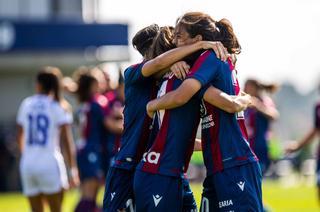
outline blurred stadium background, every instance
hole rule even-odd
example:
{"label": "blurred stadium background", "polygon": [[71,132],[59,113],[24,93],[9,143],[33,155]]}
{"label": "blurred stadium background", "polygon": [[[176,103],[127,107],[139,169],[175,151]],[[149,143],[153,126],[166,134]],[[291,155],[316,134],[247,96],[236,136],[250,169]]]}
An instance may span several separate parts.
{"label": "blurred stadium background", "polygon": [[[212,9],[206,9],[209,13],[220,7],[213,7],[213,3],[203,2],[201,7],[193,7],[197,1],[191,1],[187,7],[183,0],[173,3],[167,17],[164,11],[164,21],[159,21],[161,17],[154,18],[147,12],[148,17],[141,18],[141,10],[136,11],[131,7],[133,13],[124,15],[128,10],[120,11],[120,4],[126,5],[126,0],[117,2],[98,0],[0,0],[0,97],[1,101],[0,128],[0,211],[28,211],[27,200],[20,194],[21,188],[18,171],[19,157],[17,145],[15,141],[15,118],[18,107],[23,98],[32,94],[34,89],[33,78],[39,67],[46,65],[59,66],[65,75],[70,75],[79,65],[96,65],[106,63],[113,63],[114,67],[123,67],[129,62],[133,62],[139,59],[130,46],[130,40],[134,32],[146,25],[154,22],[167,25],[168,19],[173,26],[176,17],[186,10],[195,9],[204,10],[206,4],[211,5]],[[291,72],[281,73],[281,67],[278,75],[264,72],[256,77],[268,80],[273,80],[282,84],[281,89],[274,97],[276,103],[281,116],[274,124],[273,129],[271,151],[274,162],[263,185],[265,203],[275,211],[319,211],[315,186],[315,153],[317,142],[289,158],[284,156],[282,150],[283,145],[290,140],[299,139],[313,125],[312,114],[312,109],[318,97],[317,85],[320,74],[320,64],[313,59],[319,57],[311,51],[306,51],[314,42],[314,49],[318,49],[319,41],[313,42],[315,37],[320,34],[320,11],[314,8],[315,1],[305,2],[301,0],[292,3],[296,9],[301,5],[305,5],[298,18],[311,18],[312,25],[301,25],[295,28],[308,34],[306,27],[310,28],[315,27],[310,35],[310,42],[308,42],[309,34],[301,40],[291,34],[291,30],[286,31],[286,26],[282,26],[283,32],[297,41],[297,45],[305,45],[309,47],[299,49],[302,59],[306,64],[305,54],[310,54],[308,62],[315,62],[311,70],[301,70],[302,65],[296,65],[297,69],[288,68]],[[201,194],[201,182],[204,173],[201,155],[195,154],[192,161],[193,165],[190,170],[194,191],[199,202]],[[76,191],[69,191],[63,207],[65,211],[71,211],[80,195]],[[241,26],[241,21],[235,20],[235,27],[239,32],[240,38],[245,41],[243,45],[244,49],[253,44],[241,32],[237,24]],[[299,72],[313,72],[308,74],[309,78],[301,78],[300,85],[292,76]],[[274,49],[276,56],[282,47],[270,36],[270,41],[263,44],[275,43]],[[284,15],[288,14],[292,16],[293,12],[287,12],[284,3],[278,5],[274,1],[270,1],[272,5],[281,7]],[[247,64],[240,64],[240,71],[246,76],[254,76],[254,72],[246,73]],[[284,51],[284,59],[291,59],[290,63],[297,58]],[[136,1],[137,8],[148,1]],[[157,1],[155,5],[160,4],[168,4],[170,1]],[[260,53],[265,63],[271,62],[264,55]],[[254,3],[243,2],[244,8]],[[250,55],[245,53],[243,57],[245,62]],[[218,14],[222,16],[226,9],[221,9]],[[149,5],[146,10],[156,10]],[[235,16],[241,14],[241,7],[239,14],[233,14],[232,21]],[[119,16],[110,17],[118,12]],[[246,80],[240,74],[241,81]],[[135,14],[141,19],[134,19]],[[249,69],[257,69],[258,65]],[[229,5],[235,2],[227,1]],[[302,83],[306,84],[307,88],[303,87]],[[221,6],[222,2],[215,5]],[[258,15],[254,12],[252,16]],[[75,100],[70,97],[71,102]]]}

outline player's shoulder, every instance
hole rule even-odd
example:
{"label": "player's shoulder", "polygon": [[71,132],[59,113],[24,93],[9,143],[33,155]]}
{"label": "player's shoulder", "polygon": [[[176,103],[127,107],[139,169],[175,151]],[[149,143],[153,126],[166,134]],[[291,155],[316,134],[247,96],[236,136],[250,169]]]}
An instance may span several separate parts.
{"label": "player's shoulder", "polygon": [[140,63],[133,64],[127,67],[124,72],[125,73],[129,71],[130,73],[130,71],[138,69],[144,62],[142,61],[143,62],[138,62]]}
{"label": "player's shoulder", "polygon": [[31,105],[32,103],[37,102],[37,95],[34,95],[27,97],[23,99],[21,103],[21,107],[27,107]]}
{"label": "player's shoulder", "polygon": [[88,106],[88,110],[89,110],[93,113],[99,113],[105,109],[108,105],[109,104],[107,98],[105,96],[101,95],[98,95],[100,96],[97,96],[91,101],[89,103],[87,106]]}
{"label": "player's shoulder", "polygon": [[124,77],[126,81],[128,79],[128,75],[129,75],[138,70],[139,68],[140,70],[143,66],[143,64],[147,61],[144,61],[131,65],[125,69],[124,73]]}
{"label": "player's shoulder", "polygon": [[205,50],[205,51],[201,53],[201,54],[197,59],[195,62],[194,66],[198,66],[205,63],[210,64],[223,63],[220,59],[218,59],[214,51],[212,50]]}
{"label": "player's shoulder", "polygon": [[199,58],[204,58],[214,60],[212,59],[216,60],[218,59],[214,51],[212,50],[205,50],[200,56]]}

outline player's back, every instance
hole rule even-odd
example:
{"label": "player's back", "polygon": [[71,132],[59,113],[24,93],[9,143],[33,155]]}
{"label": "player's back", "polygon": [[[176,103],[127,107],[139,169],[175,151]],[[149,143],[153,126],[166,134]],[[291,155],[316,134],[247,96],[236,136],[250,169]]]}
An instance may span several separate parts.
{"label": "player's back", "polygon": [[35,95],[25,99],[21,105],[18,116],[18,123],[23,127],[24,135],[24,146],[22,154],[22,162],[25,163],[30,164],[30,166],[35,166],[42,163],[44,164],[53,159],[61,156],[60,151],[59,139],[60,137],[60,127],[61,125],[72,121],[68,121],[70,118],[68,114],[63,109],[58,102],[54,101],[51,97],[44,95]]}
{"label": "player's back", "polygon": [[[244,123],[244,117],[243,112],[234,114],[228,113],[206,102],[202,106],[202,143],[203,153],[208,175],[221,170],[242,164],[248,163],[256,160],[255,156],[248,145],[246,129]],[[210,84],[215,87],[230,95],[238,95],[240,90],[239,84],[237,79],[236,72],[230,60],[229,59],[229,64],[220,62],[220,65],[216,72],[216,74]],[[209,54],[208,60],[213,60],[215,57],[211,51],[204,54]]]}
{"label": "player's back", "polygon": [[[160,129],[153,129],[158,132],[158,133],[150,149],[145,153],[143,158],[137,169],[150,173],[159,174],[170,176],[181,176],[185,170],[184,169],[188,164],[193,150],[196,133],[200,118],[199,114],[200,106],[200,98],[196,95],[184,105],[175,109],[158,111],[157,120]],[[158,97],[178,88],[181,84],[183,82],[171,74],[168,79],[164,80],[158,93]]]}
{"label": "player's back", "polygon": [[114,165],[115,167],[127,169],[133,169],[140,160],[147,146],[149,141],[150,127],[152,119],[147,116],[145,107],[148,102],[152,99],[156,97],[157,86],[155,80],[151,77],[144,77],[142,74],[142,70],[144,62],[131,66],[125,70],[124,74],[125,76],[125,105],[123,113],[124,115],[124,129],[121,140],[121,147],[119,152],[117,153]]}

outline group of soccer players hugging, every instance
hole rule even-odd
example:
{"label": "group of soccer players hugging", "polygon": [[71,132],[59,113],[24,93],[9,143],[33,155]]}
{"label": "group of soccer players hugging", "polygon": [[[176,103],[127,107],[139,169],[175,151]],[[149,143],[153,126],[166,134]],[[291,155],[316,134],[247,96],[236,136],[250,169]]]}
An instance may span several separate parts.
{"label": "group of soccer players hugging", "polygon": [[[81,198],[74,211],[79,212],[99,211],[96,202],[96,198],[101,179],[105,178],[105,191],[103,203],[103,211],[135,211],[139,212],[150,211],[198,211],[186,174],[193,151],[202,151],[207,174],[203,184],[203,190],[200,211],[263,211],[261,185],[261,172],[257,157],[250,145],[244,120],[244,110],[252,104],[252,97],[240,89],[237,78],[236,63],[236,55],[241,52],[241,47],[229,21],[225,19],[216,21],[207,14],[200,12],[188,12],[177,19],[175,28],[168,26],[160,27],[155,24],[145,27],[135,34],[132,40],[133,47],[143,56],[142,62],[128,67],[124,72],[124,98],[120,91],[111,91],[105,87],[107,77],[98,69],[81,68],[74,73],[75,93],[80,104],[75,113],[75,122],[80,127],[77,133],[79,137],[75,147],[72,134],[73,117],[71,107],[62,96],[62,75],[58,68],[46,67],[38,72],[36,80],[36,94],[25,99],[20,106],[17,117],[18,129],[18,139],[22,153],[20,170],[24,194],[28,197],[32,211],[43,211],[43,197],[48,201],[51,211],[62,211],[63,190],[69,186],[74,187],[81,184]],[[201,141],[196,139],[196,133],[201,119]]]}

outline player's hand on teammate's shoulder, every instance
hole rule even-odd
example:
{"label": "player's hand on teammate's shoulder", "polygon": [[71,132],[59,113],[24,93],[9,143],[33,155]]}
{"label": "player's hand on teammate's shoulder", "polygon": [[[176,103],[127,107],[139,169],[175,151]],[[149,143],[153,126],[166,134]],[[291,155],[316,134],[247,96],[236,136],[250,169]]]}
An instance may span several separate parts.
{"label": "player's hand on teammate's shoulder", "polygon": [[179,61],[172,65],[170,69],[171,71],[177,78],[182,80],[186,78],[187,74],[189,73],[190,67],[185,61]]}
{"label": "player's hand on teammate's shoulder", "polygon": [[226,61],[227,59],[230,55],[227,50],[223,45],[221,42],[217,41],[201,41],[202,49],[212,49],[215,53],[217,57],[218,58],[223,61]]}

